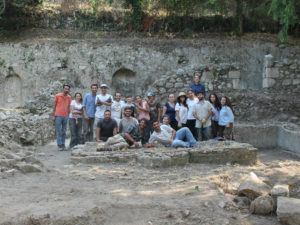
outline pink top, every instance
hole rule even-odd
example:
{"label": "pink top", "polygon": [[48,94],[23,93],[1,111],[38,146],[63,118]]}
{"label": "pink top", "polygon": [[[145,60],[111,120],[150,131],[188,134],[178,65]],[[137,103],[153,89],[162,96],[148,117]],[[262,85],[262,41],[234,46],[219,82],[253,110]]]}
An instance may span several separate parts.
{"label": "pink top", "polygon": [[[148,119],[146,120],[150,120],[150,117],[149,112],[147,112],[139,110],[138,120],[142,119],[143,118]],[[142,108],[145,109],[146,109],[147,102],[145,101],[143,101],[142,104]]]}

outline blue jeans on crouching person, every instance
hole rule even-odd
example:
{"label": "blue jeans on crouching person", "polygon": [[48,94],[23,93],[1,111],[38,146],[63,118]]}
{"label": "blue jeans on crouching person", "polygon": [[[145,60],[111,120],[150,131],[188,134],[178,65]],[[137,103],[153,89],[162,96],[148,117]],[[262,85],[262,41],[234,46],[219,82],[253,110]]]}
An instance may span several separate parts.
{"label": "blue jeans on crouching person", "polygon": [[[192,147],[196,145],[197,143],[196,139],[193,136],[193,135],[189,129],[190,128],[184,127],[176,131],[176,135],[171,146],[174,147]],[[184,139],[185,137],[187,141],[183,141]]]}
{"label": "blue jeans on crouching person", "polygon": [[82,137],[82,118],[77,118],[78,124],[76,124],[76,120],[74,118],[70,118],[69,120],[69,124],[71,135],[70,146],[69,146],[70,148],[74,147],[74,146],[79,144],[83,144]]}

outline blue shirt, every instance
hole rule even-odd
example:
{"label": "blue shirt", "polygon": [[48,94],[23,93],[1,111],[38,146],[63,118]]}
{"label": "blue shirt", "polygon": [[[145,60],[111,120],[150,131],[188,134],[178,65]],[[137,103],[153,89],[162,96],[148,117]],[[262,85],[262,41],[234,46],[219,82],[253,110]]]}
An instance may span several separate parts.
{"label": "blue shirt", "polygon": [[190,86],[190,90],[191,88],[195,93],[196,97],[199,91],[202,91],[204,93],[204,97],[206,95],[205,86],[201,84],[196,84],[198,85],[194,84]]}
{"label": "blue shirt", "polygon": [[95,100],[96,96],[93,96],[92,93],[89,93],[85,95],[83,101],[82,108],[83,106],[86,110],[87,116],[90,118],[95,118],[95,114],[96,110]]}
{"label": "blue shirt", "polygon": [[172,107],[171,106],[167,101],[164,106],[167,108],[166,113],[166,115],[168,115],[170,119],[169,123],[170,122],[176,121],[175,117],[176,113],[175,108],[175,102],[174,104],[174,108]]}
{"label": "blue shirt", "polygon": [[220,109],[219,120],[218,124],[221,126],[227,126],[228,123],[233,123],[234,121],[234,116],[232,111],[230,107],[226,106],[222,106],[221,111]]}

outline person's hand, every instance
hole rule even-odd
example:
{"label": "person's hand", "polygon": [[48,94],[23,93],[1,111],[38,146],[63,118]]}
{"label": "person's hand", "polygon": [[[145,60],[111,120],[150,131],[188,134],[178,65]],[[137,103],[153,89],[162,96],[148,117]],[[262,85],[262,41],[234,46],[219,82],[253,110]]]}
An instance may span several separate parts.
{"label": "person's hand", "polygon": [[229,122],[226,126],[228,129],[230,127],[230,123]]}
{"label": "person's hand", "polygon": [[89,120],[89,117],[86,115],[84,115],[84,118],[87,120]]}
{"label": "person's hand", "polygon": [[53,116],[52,119],[53,122],[55,122],[55,116]]}
{"label": "person's hand", "polygon": [[169,143],[170,143],[171,146],[173,142],[173,139],[170,139]]}
{"label": "person's hand", "polygon": [[134,142],[134,146],[137,147],[139,147],[139,144],[136,142]]}
{"label": "person's hand", "polygon": [[99,143],[103,141],[101,139],[97,139],[97,143],[98,141]]}
{"label": "person's hand", "polygon": [[201,121],[202,124],[205,124],[206,122],[205,118],[204,120],[203,118]]}
{"label": "person's hand", "polygon": [[181,128],[182,126],[181,122],[178,123],[178,128]]}

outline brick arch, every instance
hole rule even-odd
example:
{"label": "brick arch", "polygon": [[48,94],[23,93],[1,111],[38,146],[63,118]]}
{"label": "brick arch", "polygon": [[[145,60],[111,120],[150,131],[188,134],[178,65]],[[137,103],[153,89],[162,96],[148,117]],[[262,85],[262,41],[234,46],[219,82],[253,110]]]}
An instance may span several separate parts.
{"label": "brick arch", "polygon": [[118,70],[113,74],[112,81],[112,87],[115,92],[117,91],[121,93],[124,96],[130,95],[134,96],[136,93],[135,94],[136,88],[136,73],[129,69],[123,68]]}

